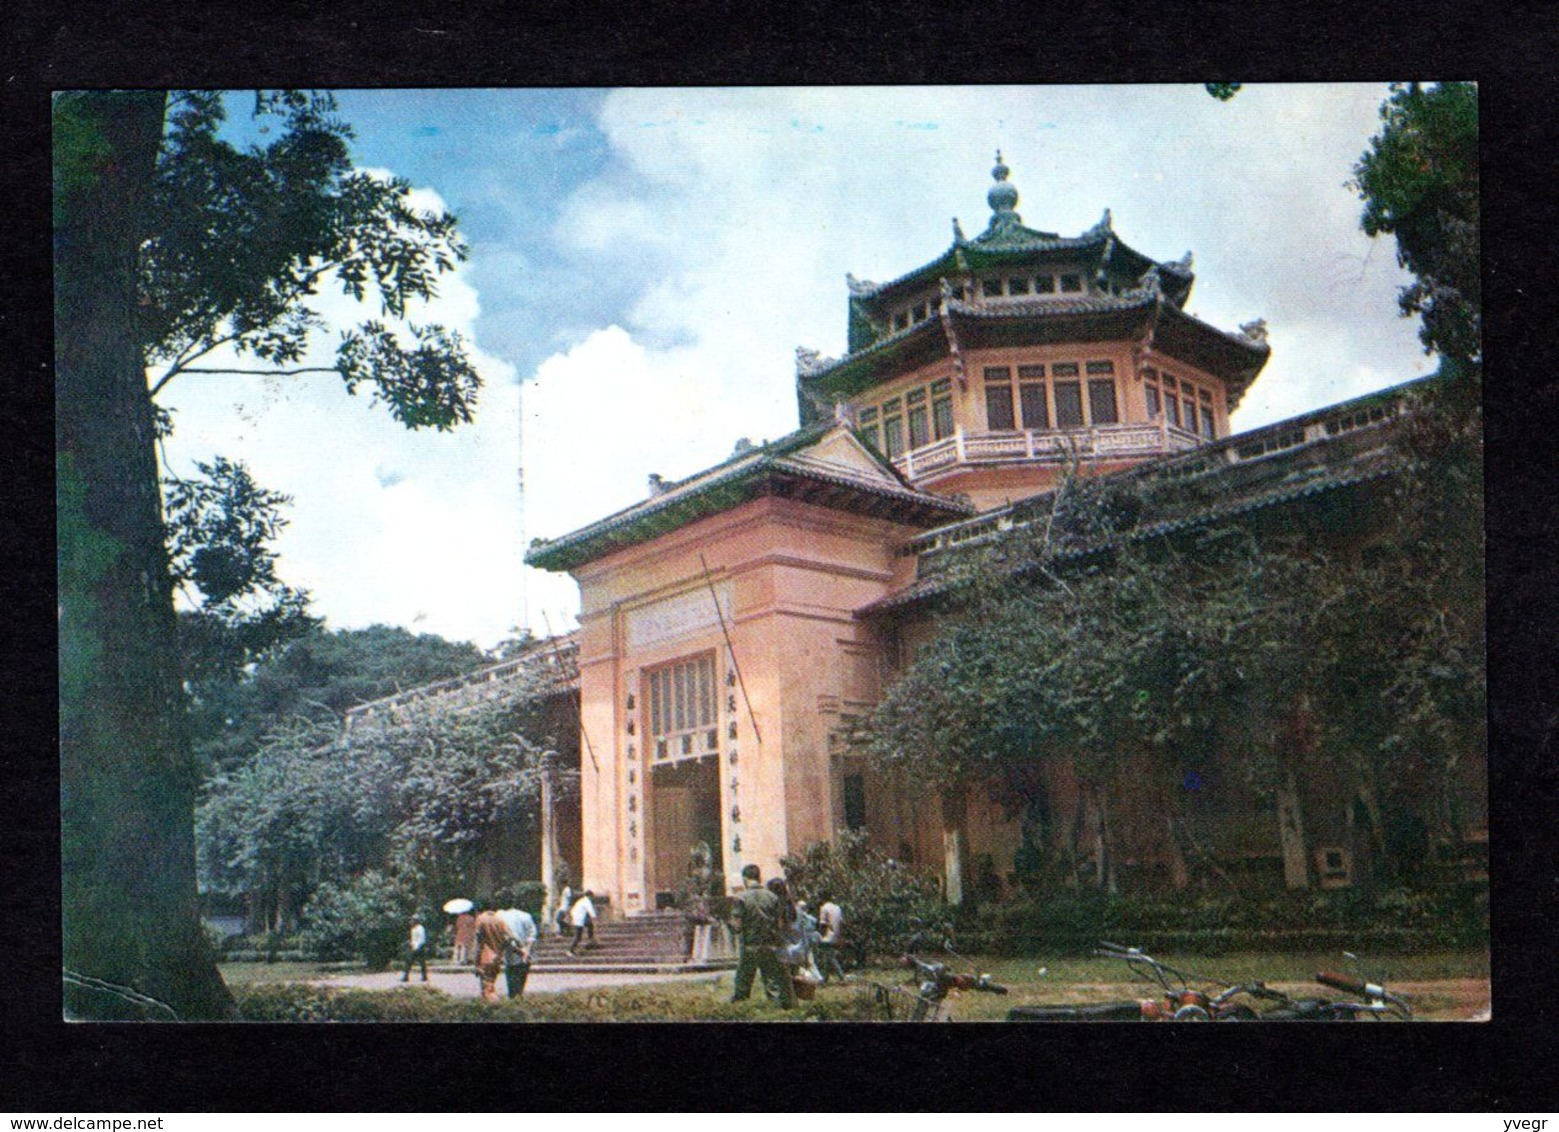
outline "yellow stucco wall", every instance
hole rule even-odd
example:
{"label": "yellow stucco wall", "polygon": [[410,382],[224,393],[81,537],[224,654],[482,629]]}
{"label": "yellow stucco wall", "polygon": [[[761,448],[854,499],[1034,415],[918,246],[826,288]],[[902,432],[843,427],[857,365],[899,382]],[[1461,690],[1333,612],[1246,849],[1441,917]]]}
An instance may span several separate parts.
{"label": "yellow stucco wall", "polygon": [[[830,836],[842,821],[828,742],[841,712],[875,699],[879,646],[853,611],[889,593],[901,563],[893,552],[914,529],[784,499],[764,498],[688,525],[650,543],[617,552],[576,570],[581,589],[581,714],[589,748],[582,757],[583,883],[610,896],[612,908],[630,912],[654,907],[655,892],[668,890],[667,877],[655,875],[649,815],[655,777],[642,674],[660,665],[707,652],[716,658],[719,748],[716,753],[722,825],[720,861],[730,882],[750,862],[772,876],[785,853]],[[728,607],[724,631],[714,614],[716,593]]]}

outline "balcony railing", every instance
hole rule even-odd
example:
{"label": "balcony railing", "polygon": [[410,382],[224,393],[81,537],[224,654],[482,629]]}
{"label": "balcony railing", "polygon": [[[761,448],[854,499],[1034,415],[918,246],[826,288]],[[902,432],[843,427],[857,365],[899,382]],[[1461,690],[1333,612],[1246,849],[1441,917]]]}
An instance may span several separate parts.
{"label": "balcony railing", "polygon": [[1162,421],[1157,422],[1114,424],[1062,430],[1019,430],[968,434],[958,428],[952,436],[900,454],[892,462],[910,480],[959,464],[993,464],[1038,461],[1060,461],[1068,458],[1153,456],[1189,450],[1206,442],[1194,433]]}

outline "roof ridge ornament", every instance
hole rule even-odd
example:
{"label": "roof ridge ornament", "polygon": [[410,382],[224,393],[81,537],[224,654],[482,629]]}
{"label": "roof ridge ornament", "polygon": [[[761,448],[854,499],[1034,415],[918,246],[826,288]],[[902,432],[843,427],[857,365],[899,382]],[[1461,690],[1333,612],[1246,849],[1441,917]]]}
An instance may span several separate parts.
{"label": "roof ridge ornament", "polygon": [[1100,220],[1085,233],[1085,237],[1100,236],[1113,233],[1112,211],[1106,207]]}
{"label": "roof ridge ornament", "polygon": [[1256,343],[1265,344],[1268,340],[1268,330],[1266,320],[1259,318],[1239,326],[1240,332],[1247,338]]}
{"label": "roof ridge ornament", "polygon": [[1021,218],[1015,210],[1019,199],[1018,189],[1007,180],[1010,173],[1009,167],[1003,162],[999,148],[996,152],[996,164],[991,172],[995,182],[988,192],[987,199],[993,213],[987,232],[993,232],[1021,226]]}
{"label": "roof ridge ornament", "polygon": [[1179,260],[1165,262],[1163,266],[1183,275],[1188,275],[1192,274],[1193,252],[1188,249]]}
{"label": "roof ridge ornament", "polygon": [[846,276],[847,289],[851,295],[863,295],[870,294],[879,289],[878,284],[868,280],[859,280],[851,273],[847,271]]}
{"label": "roof ridge ornament", "polygon": [[806,376],[827,368],[834,363],[836,359],[824,357],[820,351],[801,346],[797,346],[795,351],[797,372],[798,376]]}
{"label": "roof ridge ornament", "polygon": [[957,217],[952,218],[953,240],[955,246],[961,246],[968,242]]}

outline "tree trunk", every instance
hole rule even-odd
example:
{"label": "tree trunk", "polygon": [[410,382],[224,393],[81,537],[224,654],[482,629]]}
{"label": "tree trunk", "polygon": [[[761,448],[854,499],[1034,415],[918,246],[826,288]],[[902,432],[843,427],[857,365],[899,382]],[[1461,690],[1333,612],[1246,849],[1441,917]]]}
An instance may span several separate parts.
{"label": "tree trunk", "polygon": [[945,891],[947,904],[956,906],[964,903],[964,874],[966,837],[964,828],[966,816],[966,793],[963,787],[949,787],[942,797]]}
{"label": "tree trunk", "polygon": [[1294,772],[1290,769],[1286,774],[1283,785],[1277,792],[1276,807],[1285,884],[1290,889],[1310,888],[1310,872],[1308,858],[1308,844],[1304,827],[1301,803]]}
{"label": "tree trunk", "polygon": [[54,106],[57,456],[60,649],[63,938],[66,1014],[83,1018],[213,1018],[231,1015],[232,1004],[200,925],[196,891],[193,820],[196,777],[189,744],[161,512],[152,412],[136,323],[136,264],[163,121],[165,95],[154,92],[80,92],[59,95]]}

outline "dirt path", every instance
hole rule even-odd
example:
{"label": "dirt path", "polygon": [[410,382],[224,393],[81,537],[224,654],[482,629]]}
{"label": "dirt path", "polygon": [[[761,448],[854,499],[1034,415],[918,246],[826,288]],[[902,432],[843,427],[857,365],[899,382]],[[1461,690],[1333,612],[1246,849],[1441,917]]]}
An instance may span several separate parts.
{"label": "dirt path", "polygon": [[[573,990],[650,983],[694,983],[713,980],[720,975],[706,972],[675,974],[572,973],[533,971],[526,983],[525,995],[553,993]],[[415,975],[410,983],[402,983],[400,974],[391,971],[354,975],[323,976],[305,980],[310,984],[369,990],[391,990],[406,986],[425,986],[445,992],[453,997],[474,998],[479,996],[479,981],[470,971],[454,972],[433,970],[426,985]],[[504,984],[500,979],[499,993],[504,994]]]}

